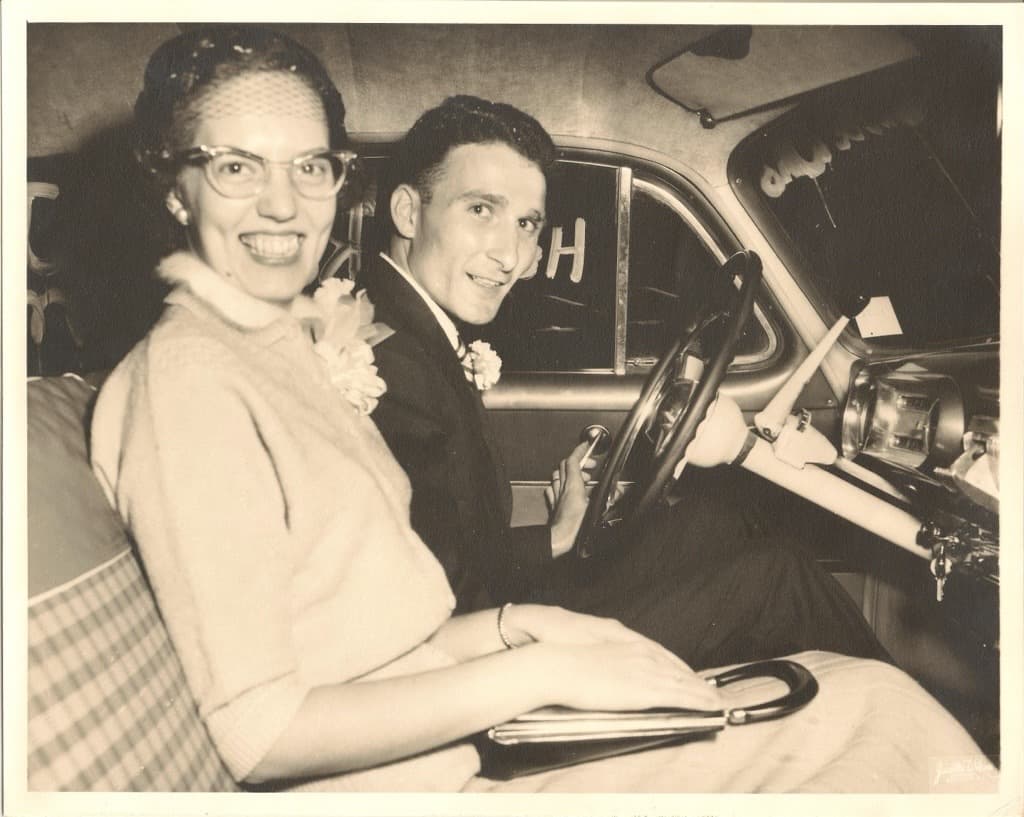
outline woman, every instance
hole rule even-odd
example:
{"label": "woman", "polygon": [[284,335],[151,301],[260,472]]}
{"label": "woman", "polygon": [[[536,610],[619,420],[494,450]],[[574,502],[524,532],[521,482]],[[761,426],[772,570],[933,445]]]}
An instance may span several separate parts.
{"label": "woman", "polygon": [[[174,286],[161,320],[106,380],[93,418],[93,467],[135,539],[201,714],[229,770],[243,783],[376,790],[457,790],[491,785],[474,777],[480,760],[465,736],[544,704],[617,709],[663,706],[719,707],[717,693],[670,652],[615,622],[530,604],[451,618],[454,600],[440,566],[408,525],[409,484],[367,416],[383,387],[371,363],[371,307],[334,281],[307,299],[301,291],[315,279],[352,157],[345,149],[342,99],[317,59],[284,36],[261,29],[232,26],[190,31],[163,45],[151,58],[137,105],[138,154],[181,232],[183,247],[163,261],[158,272]],[[645,780],[645,789],[699,787],[714,776],[694,760],[721,756],[697,749],[652,752],[672,767],[660,782]],[[603,785],[630,786],[603,770],[615,760],[599,763]],[[551,784],[572,789],[579,777]]]}
{"label": "woman", "polygon": [[[299,294],[315,278],[348,169],[341,97],[315,58],[282,36],[255,29],[223,28],[186,33],[161,47],[151,59],[137,107],[141,158],[153,172],[168,212],[182,226],[187,248],[165,259],[159,272],[175,286],[161,321],[109,377],[94,413],[93,465],[134,534],[189,682],[214,739],[234,775],[249,782],[321,776],[385,763],[450,742],[529,709],[547,703],[624,708],[668,704],[716,705],[713,690],[666,650],[616,624],[549,608],[522,606],[502,616],[506,639],[525,648],[509,652],[499,637],[496,610],[450,620],[453,598],[439,566],[408,526],[408,484],[366,414],[381,386],[358,343],[339,349],[367,306],[353,301],[338,283],[311,300]],[[466,743],[415,759],[389,773],[404,786],[458,788],[476,771],[476,754]]]}

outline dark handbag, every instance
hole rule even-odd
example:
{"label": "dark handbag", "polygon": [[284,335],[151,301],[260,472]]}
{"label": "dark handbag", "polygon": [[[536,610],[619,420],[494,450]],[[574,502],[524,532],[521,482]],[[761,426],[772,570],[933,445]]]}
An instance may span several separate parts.
{"label": "dark handbag", "polygon": [[805,667],[792,661],[780,659],[752,663],[724,671],[706,680],[720,688],[748,678],[772,677],[785,682],[789,690],[785,695],[763,703],[731,709],[709,711],[673,708],[659,708],[632,712],[584,711],[561,707],[548,707],[528,713],[492,728],[478,736],[476,744],[481,756],[481,776],[502,780],[612,756],[698,740],[710,739],[726,727],[753,723],[779,718],[799,710],[814,698],[818,690],[817,681]]}

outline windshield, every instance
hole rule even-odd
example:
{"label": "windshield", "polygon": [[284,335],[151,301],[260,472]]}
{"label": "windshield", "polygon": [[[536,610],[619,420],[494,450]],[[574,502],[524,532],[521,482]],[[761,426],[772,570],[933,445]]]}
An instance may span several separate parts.
{"label": "windshield", "polygon": [[925,62],[896,77],[890,73],[853,87],[838,88],[799,108],[737,150],[747,154],[741,164],[760,206],[750,209],[767,226],[765,230],[828,319],[835,320],[857,296],[888,298],[896,319],[881,336],[862,338],[869,349],[925,348],[999,335],[999,138],[997,120],[998,79],[976,70],[970,80],[943,81]]}

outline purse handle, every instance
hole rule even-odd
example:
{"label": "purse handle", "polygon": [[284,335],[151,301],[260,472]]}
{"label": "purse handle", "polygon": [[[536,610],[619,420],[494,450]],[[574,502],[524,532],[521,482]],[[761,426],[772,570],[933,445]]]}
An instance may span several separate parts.
{"label": "purse handle", "polygon": [[775,659],[752,663],[727,670],[705,680],[719,688],[744,680],[765,677],[772,677],[784,682],[789,688],[785,695],[766,702],[724,711],[729,725],[738,725],[754,723],[775,719],[799,710],[815,697],[819,687],[813,675],[803,665],[784,659]]}

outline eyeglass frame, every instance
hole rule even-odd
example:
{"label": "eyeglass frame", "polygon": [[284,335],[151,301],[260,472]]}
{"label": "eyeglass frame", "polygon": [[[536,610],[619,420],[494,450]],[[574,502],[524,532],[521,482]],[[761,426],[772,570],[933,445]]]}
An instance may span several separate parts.
{"label": "eyeglass frame", "polygon": [[[213,190],[226,198],[237,199],[251,198],[261,194],[269,181],[269,173],[265,170],[269,166],[283,166],[287,168],[289,181],[296,192],[307,199],[324,201],[339,195],[349,177],[349,171],[359,155],[353,151],[343,150],[317,150],[299,154],[289,160],[272,160],[246,150],[228,145],[219,145],[211,146],[200,144],[174,153],[164,150],[159,153],[160,159],[165,162],[179,162],[194,163],[201,159],[204,176]],[[210,169],[213,159],[226,154],[234,154],[258,162],[264,169],[264,183],[255,192],[238,195],[227,194],[217,185]],[[295,181],[293,173],[302,161],[323,156],[330,156],[342,161],[342,173],[330,192],[323,196],[314,196],[303,190]]]}

